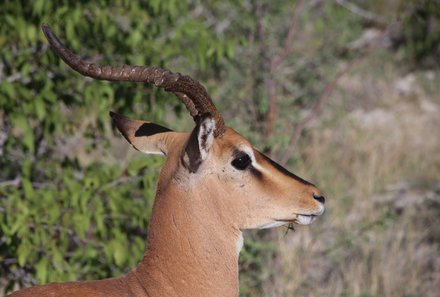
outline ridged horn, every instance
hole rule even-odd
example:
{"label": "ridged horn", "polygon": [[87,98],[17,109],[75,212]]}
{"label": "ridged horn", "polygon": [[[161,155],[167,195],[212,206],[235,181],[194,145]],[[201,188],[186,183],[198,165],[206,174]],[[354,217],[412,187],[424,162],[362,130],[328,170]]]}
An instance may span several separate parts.
{"label": "ridged horn", "polygon": [[208,114],[215,119],[216,125],[215,137],[223,135],[225,128],[224,120],[216,108],[211,98],[204,87],[200,83],[189,76],[178,73],[174,73],[166,69],[155,67],[125,65],[120,67],[108,66],[102,66],[92,63],[87,62],[80,57],[75,55],[60,41],[47,24],[43,24],[42,29],[53,50],[62,60],[74,70],[85,76],[100,80],[144,82],[153,84],[157,87],[162,88],[166,91],[174,93],[184,104],[196,122],[202,116]]}

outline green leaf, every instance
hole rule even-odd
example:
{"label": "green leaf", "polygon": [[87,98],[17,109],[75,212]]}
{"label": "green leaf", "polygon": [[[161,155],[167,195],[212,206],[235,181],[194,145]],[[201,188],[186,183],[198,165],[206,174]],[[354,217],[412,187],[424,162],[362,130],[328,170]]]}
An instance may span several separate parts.
{"label": "green leaf", "polygon": [[113,255],[115,262],[115,263],[117,266],[121,266],[125,263],[127,256],[127,252],[126,248],[122,243],[122,242],[115,240],[112,245],[113,247]]}
{"label": "green leaf", "polygon": [[48,259],[44,257],[45,258],[41,258],[35,266],[36,274],[39,283],[43,284],[47,282],[48,263]]}
{"label": "green leaf", "polygon": [[32,183],[28,179],[23,177],[21,181],[24,193],[24,196],[29,199],[34,197],[35,192],[33,188]]}
{"label": "green leaf", "polygon": [[34,101],[36,115],[39,120],[43,120],[46,114],[45,105],[42,98],[39,96],[37,96]]}
{"label": "green leaf", "polygon": [[23,267],[24,266],[29,255],[31,251],[31,245],[26,241],[22,241],[17,250],[18,262],[19,266]]}
{"label": "green leaf", "polygon": [[36,0],[34,1],[33,2],[33,13],[38,16],[42,14],[44,8],[45,0]]}
{"label": "green leaf", "polygon": [[[3,80],[0,84],[0,91],[5,93],[9,98],[10,99],[15,99],[16,95],[16,92],[13,84],[5,80]],[[0,100],[2,106],[3,105],[7,102],[1,102]],[[5,100],[7,98],[2,99],[0,98],[1,100]]]}
{"label": "green leaf", "polygon": [[65,262],[60,250],[59,251],[57,247],[54,247],[52,251],[53,256],[52,257],[52,262],[55,269],[59,272],[63,272],[64,264]]}

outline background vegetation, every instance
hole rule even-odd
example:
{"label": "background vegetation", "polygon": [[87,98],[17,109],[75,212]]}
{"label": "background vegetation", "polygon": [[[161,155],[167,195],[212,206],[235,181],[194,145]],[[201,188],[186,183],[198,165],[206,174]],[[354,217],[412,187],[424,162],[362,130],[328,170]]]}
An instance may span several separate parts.
{"label": "background vegetation", "polygon": [[141,259],[161,158],[139,155],[128,147],[111,125],[107,111],[114,110],[133,117],[151,120],[173,128],[191,130],[192,124],[182,105],[169,94],[142,84],[94,81],[75,74],[51,52],[39,27],[43,22],[50,23],[59,36],[76,52],[98,63],[156,65],[189,74],[203,82],[230,125],[251,139],[255,145],[326,191],[329,211],[313,225],[285,234],[286,230],[247,232],[241,259],[241,296],[437,296],[440,280],[439,240],[440,196],[440,5],[438,1],[393,0],[389,1],[292,1],[288,0],[226,1],[127,0],[111,1],[11,1],[0,2],[0,195],[0,295],[22,287],[54,281],[95,279],[118,275],[128,271]]}

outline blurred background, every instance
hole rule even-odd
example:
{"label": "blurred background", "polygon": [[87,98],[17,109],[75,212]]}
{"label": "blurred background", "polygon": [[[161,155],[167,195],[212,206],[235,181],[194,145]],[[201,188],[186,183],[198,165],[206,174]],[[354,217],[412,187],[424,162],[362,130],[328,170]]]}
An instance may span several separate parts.
{"label": "blurred background", "polygon": [[328,211],[311,226],[257,231],[247,231],[240,259],[240,296],[438,296],[440,279],[440,2],[418,0],[340,0],[328,1],[256,0],[190,1],[168,0],[30,1],[2,0],[0,7],[0,295],[23,287],[55,281],[98,279],[123,274],[140,262],[162,158],[142,155],[132,149],[112,126],[108,113],[111,109],[129,116],[153,121],[177,130],[191,130],[193,124],[184,107],[173,95],[144,84],[95,81],[73,72],[51,51],[40,29],[42,22],[51,24],[56,34],[75,52],[93,62],[113,65],[132,64],[161,66],[193,76],[205,85],[229,125],[247,137],[260,149],[298,175],[312,181],[326,193]]}

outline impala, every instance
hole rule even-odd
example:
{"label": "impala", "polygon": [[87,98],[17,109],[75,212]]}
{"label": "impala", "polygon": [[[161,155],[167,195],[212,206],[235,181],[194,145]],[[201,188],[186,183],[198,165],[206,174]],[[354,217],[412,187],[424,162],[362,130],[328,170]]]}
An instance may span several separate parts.
{"label": "impala", "polygon": [[239,287],[238,274],[238,257],[243,244],[242,230],[253,228],[269,228],[292,223],[309,224],[324,211],[324,198],[314,185],[291,173],[255,149],[243,136],[224,124],[223,118],[214,105],[205,88],[198,82],[189,77],[156,67],[126,66],[118,67],[104,66],[88,63],[71,53],[58,39],[47,25],[43,25],[43,31],[55,53],[74,70],[86,76],[101,80],[142,82],[149,83],[173,93],[184,103],[196,124],[191,132],[175,132],[165,127],[149,122],[130,119],[112,112],[110,114],[119,131],[135,149],[147,154],[161,154],[166,156],[166,161],[161,171],[148,232],[147,245],[142,262],[129,273],[121,277],[95,281],[54,283],[30,288],[15,292],[10,296],[105,296],[189,296],[238,296]]}

